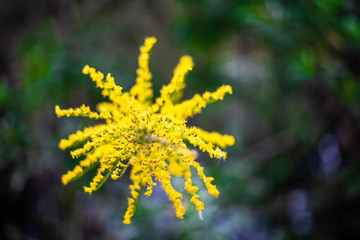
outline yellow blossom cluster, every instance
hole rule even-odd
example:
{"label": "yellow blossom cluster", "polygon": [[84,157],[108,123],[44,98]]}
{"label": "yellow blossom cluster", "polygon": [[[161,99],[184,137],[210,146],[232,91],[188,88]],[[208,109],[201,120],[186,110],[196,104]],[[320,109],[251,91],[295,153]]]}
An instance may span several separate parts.
{"label": "yellow blossom cluster", "polygon": [[208,104],[222,99],[227,94],[232,94],[232,88],[228,85],[219,87],[215,92],[205,92],[202,96],[197,94],[192,99],[180,102],[185,86],[185,78],[194,65],[191,56],[182,57],[175,69],[170,83],[162,88],[159,96],[152,104],[151,74],[149,70],[149,60],[151,50],[156,41],[155,37],[145,38],[145,44],[140,47],[139,66],[135,86],[128,92],[123,92],[121,87],[116,84],[114,78],[108,73],[106,77],[101,72],[87,65],[83,68],[83,73],[90,76],[98,88],[102,89],[102,95],[111,101],[98,104],[96,113],[84,105],[78,108],[62,109],[58,106],[54,107],[58,117],[65,117],[77,116],[98,119],[104,119],[105,123],[90,127],[72,134],[66,139],[62,139],[59,144],[60,149],[72,149],[70,153],[72,157],[82,159],[76,167],[62,176],[62,181],[64,185],[77,179],[90,170],[96,168],[96,174],[88,186],[84,186],[84,191],[90,194],[100,188],[109,177],[115,180],[119,179],[129,167],[131,181],[128,207],[125,213],[123,222],[128,225],[135,213],[137,204],[142,190],[147,197],[151,195],[154,186],[160,183],[174,205],[176,216],[181,220],[186,212],[182,202],[183,194],[173,188],[171,181],[172,176],[185,178],[184,190],[191,196],[190,201],[194,204],[197,211],[201,211],[205,208],[198,193],[199,187],[192,183],[191,168],[194,168],[211,196],[217,199],[219,192],[212,182],[214,178],[205,176],[204,170],[196,160],[197,152],[193,149],[189,149],[190,145],[197,147],[202,151],[208,153],[210,157],[226,159],[226,153],[222,149],[235,143],[234,137],[213,132],[209,133],[197,127],[186,125],[186,119],[200,112]]}

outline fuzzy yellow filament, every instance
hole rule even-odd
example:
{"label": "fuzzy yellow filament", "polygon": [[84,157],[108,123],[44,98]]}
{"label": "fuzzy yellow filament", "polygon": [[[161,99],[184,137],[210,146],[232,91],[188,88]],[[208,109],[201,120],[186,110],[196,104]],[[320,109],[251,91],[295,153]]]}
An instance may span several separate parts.
{"label": "fuzzy yellow filament", "polygon": [[141,190],[146,186],[145,196],[150,196],[154,185],[159,182],[167,193],[170,201],[174,204],[176,216],[181,219],[185,213],[185,209],[182,204],[182,193],[174,189],[171,183],[171,177],[183,177],[185,181],[184,189],[191,195],[191,201],[200,215],[205,206],[198,195],[199,187],[193,184],[190,168],[194,168],[211,196],[217,198],[220,192],[212,182],[214,178],[205,176],[204,170],[196,160],[196,152],[188,148],[187,143],[199,148],[202,152],[206,152],[213,158],[226,158],[226,153],[222,149],[235,143],[234,137],[213,132],[210,133],[193,126],[189,128],[186,124],[186,119],[200,112],[208,104],[222,99],[227,94],[232,94],[232,87],[227,85],[222,86],[212,93],[206,92],[202,95],[196,94],[192,99],[180,102],[185,86],[185,78],[194,65],[191,56],[182,57],[175,69],[170,83],[161,89],[160,96],[152,104],[151,74],[149,68],[149,60],[151,50],[156,41],[155,37],[145,38],[145,44],[140,48],[139,65],[137,72],[136,83],[129,92],[123,92],[120,86],[116,85],[114,78],[108,73],[106,77],[101,72],[87,65],[83,68],[83,73],[89,76],[95,82],[97,87],[102,89],[102,95],[111,101],[98,104],[96,112],[84,105],[78,108],[62,109],[58,106],[54,107],[58,117],[69,117],[76,116],[97,119],[104,119],[106,123],[87,128],[72,134],[68,138],[60,140],[59,147],[63,150],[81,145],[70,152],[72,158],[83,158],[77,166],[62,176],[62,181],[64,185],[77,179],[93,168],[97,168],[97,173],[88,186],[84,186],[84,191],[90,194],[99,189],[110,176],[114,180],[119,179],[130,166],[130,178],[132,182],[130,186],[130,196],[128,200],[128,207],[124,217],[124,223],[129,225],[135,213]]}

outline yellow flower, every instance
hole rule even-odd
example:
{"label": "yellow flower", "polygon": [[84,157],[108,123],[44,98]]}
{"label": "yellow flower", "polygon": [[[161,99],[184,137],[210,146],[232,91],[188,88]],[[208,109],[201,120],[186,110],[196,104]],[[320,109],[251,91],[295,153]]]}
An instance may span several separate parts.
{"label": "yellow flower", "polygon": [[200,112],[208,104],[222,99],[227,94],[232,94],[232,88],[228,85],[222,86],[212,93],[206,91],[202,96],[197,94],[192,99],[180,102],[185,86],[185,78],[194,65],[191,56],[183,56],[174,70],[173,77],[170,83],[161,89],[160,96],[152,103],[153,94],[149,66],[150,51],[157,40],[153,37],[145,39],[144,45],[140,47],[136,83],[129,92],[123,92],[121,87],[116,84],[114,78],[108,73],[106,77],[101,72],[87,65],[83,69],[83,74],[88,75],[95,82],[97,87],[102,89],[102,95],[111,101],[98,104],[96,112],[84,105],[74,109],[62,109],[58,106],[54,107],[58,117],[68,117],[77,116],[95,119],[103,119],[106,123],[87,128],[72,134],[66,139],[60,140],[59,147],[63,150],[81,145],[70,152],[72,158],[83,158],[76,167],[62,176],[62,181],[64,185],[77,179],[93,168],[97,168],[97,173],[88,186],[84,186],[84,191],[90,194],[99,189],[110,176],[114,180],[119,179],[130,166],[130,178],[133,183],[129,186],[131,197],[128,198],[128,208],[124,216],[124,224],[131,224],[142,189],[146,186],[145,196],[150,197],[157,180],[169,196],[169,200],[174,204],[176,216],[182,219],[186,211],[182,205],[182,193],[174,189],[170,181],[173,176],[185,178],[184,190],[192,196],[190,201],[194,204],[197,211],[203,210],[205,206],[198,194],[199,188],[192,183],[191,167],[195,168],[212,198],[218,198],[219,192],[215,185],[211,183],[214,179],[205,175],[203,167],[195,160],[197,155],[196,151],[188,148],[188,143],[209,154],[211,158],[219,158],[226,159],[226,153],[220,149],[235,144],[234,136],[220,134],[215,132],[210,133],[194,126],[190,127],[186,125],[186,119]]}

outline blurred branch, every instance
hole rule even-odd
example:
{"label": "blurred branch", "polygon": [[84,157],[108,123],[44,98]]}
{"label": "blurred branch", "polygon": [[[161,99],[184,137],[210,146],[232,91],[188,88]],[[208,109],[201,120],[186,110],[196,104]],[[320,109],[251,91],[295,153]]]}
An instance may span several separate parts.
{"label": "blurred branch", "polygon": [[113,0],[104,0],[100,1],[96,0],[90,0],[86,1],[83,1],[79,6],[79,12],[81,16],[79,20],[78,24],[82,24],[102,9],[112,1]]}
{"label": "blurred branch", "polygon": [[316,120],[320,121],[321,125],[325,127],[325,132],[333,132],[339,142],[342,153],[347,155],[358,153],[358,149],[360,149],[360,133],[356,121],[347,107],[342,104],[334,94],[330,92],[326,84],[321,79],[316,79],[308,82],[305,86],[304,93],[307,98],[311,113]]}
{"label": "blurred branch", "polygon": [[291,149],[296,145],[296,141],[288,136],[286,130],[283,130],[267,137],[250,146],[243,150],[242,158],[252,158],[258,161],[268,161],[272,159],[276,156]]}

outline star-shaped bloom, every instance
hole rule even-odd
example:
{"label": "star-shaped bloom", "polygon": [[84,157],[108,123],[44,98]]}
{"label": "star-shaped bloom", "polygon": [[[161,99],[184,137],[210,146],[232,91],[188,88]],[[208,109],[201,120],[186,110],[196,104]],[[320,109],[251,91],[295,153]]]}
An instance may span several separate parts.
{"label": "star-shaped bloom", "polygon": [[145,38],[145,44],[140,47],[136,83],[128,92],[123,92],[121,87],[117,85],[110,73],[106,75],[87,65],[83,68],[83,74],[89,75],[98,88],[102,89],[102,95],[110,100],[98,104],[96,112],[84,105],[74,109],[61,109],[56,105],[55,110],[58,117],[70,117],[74,116],[87,117],[93,119],[104,119],[105,123],[83,129],[72,134],[66,139],[62,139],[59,144],[60,149],[76,148],[70,152],[73,158],[81,158],[80,163],[61,177],[64,185],[79,178],[93,168],[97,168],[97,173],[88,186],[84,186],[84,191],[90,194],[100,188],[109,177],[115,180],[119,179],[129,167],[131,181],[130,190],[131,197],[128,198],[128,207],[124,217],[124,224],[131,223],[141,191],[145,187],[145,195],[150,196],[155,185],[158,181],[167,193],[176,210],[176,216],[182,220],[185,210],[182,204],[182,193],[174,189],[170,181],[173,176],[185,178],[184,190],[191,195],[191,202],[195,205],[195,209],[201,212],[205,207],[198,194],[199,188],[192,183],[191,167],[195,168],[199,176],[211,196],[217,198],[220,192],[212,182],[214,178],[205,176],[204,170],[196,160],[197,152],[193,149],[189,149],[190,146],[196,147],[209,154],[211,158],[219,158],[226,159],[226,152],[220,149],[235,144],[234,137],[213,132],[209,133],[197,127],[186,125],[186,119],[198,113],[210,103],[220,100],[227,94],[232,94],[232,88],[228,85],[221,86],[214,92],[206,92],[202,95],[196,94],[193,98],[180,102],[185,86],[185,79],[188,73],[193,67],[193,62],[191,56],[183,56],[174,70],[172,81],[167,85],[162,87],[159,97],[153,102],[153,94],[151,80],[152,76],[149,70],[149,59],[151,50],[156,41],[154,37]]}

